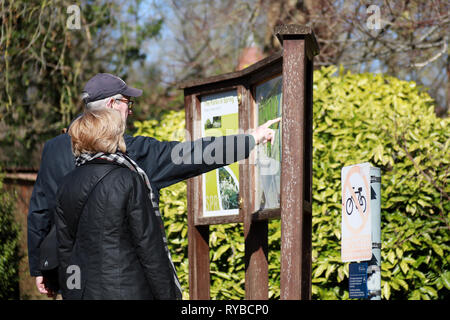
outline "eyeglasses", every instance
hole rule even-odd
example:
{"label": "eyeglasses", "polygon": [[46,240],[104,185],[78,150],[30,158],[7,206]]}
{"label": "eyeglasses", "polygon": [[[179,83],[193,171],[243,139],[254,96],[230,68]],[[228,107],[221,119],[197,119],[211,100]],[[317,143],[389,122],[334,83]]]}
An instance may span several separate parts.
{"label": "eyeglasses", "polygon": [[122,102],[126,103],[129,109],[131,109],[134,103],[135,102],[130,100],[124,99],[115,99],[117,102],[117,100]]}

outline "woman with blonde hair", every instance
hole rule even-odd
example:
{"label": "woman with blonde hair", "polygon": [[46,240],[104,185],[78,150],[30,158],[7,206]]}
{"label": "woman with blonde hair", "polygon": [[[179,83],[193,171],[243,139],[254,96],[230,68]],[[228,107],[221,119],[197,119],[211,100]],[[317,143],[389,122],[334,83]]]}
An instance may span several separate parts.
{"label": "woman with blonde hair", "polygon": [[56,213],[56,232],[58,243],[59,270],[61,291],[64,299],[181,299],[181,290],[167,246],[163,224],[151,185],[146,174],[126,153],[126,146],[123,138],[125,124],[119,112],[115,110],[105,108],[86,112],[71,125],[68,133],[71,137],[73,154],[76,158],[76,169],[65,176],[58,190]]}

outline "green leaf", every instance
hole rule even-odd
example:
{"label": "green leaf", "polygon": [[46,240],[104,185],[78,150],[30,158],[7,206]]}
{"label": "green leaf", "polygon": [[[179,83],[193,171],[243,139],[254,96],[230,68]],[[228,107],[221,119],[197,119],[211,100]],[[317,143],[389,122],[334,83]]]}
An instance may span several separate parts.
{"label": "green leaf", "polygon": [[226,280],[231,280],[231,276],[228,274],[223,272],[215,271],[211,271],[210,273],[215,275]]}
{"label": "green leaf", "polygon": [[336,264],[329,264],[328,268],[327,269],[325,274],[325,278],[328,279],[331,273],[333,273],[336,268]]}
{"label": "green leaf", "polygon": [[173,223],[169,225],[168,232],[169,234],[178,232],[182,229],[184,225],[181,223]]}
{"label": "green leaf", "polygon": [[437,291],[433,288],[429,286],[424,286],[420,288],[420,291],[427,294],[428,296],[432,298],[436,298],[438,296]]}
{"label": "green leaf", "polygon": [[399,265],[400,265],[400,267],[404,274],[407,274],[409,269],[409,267],[406,261],[402,260]]}
{"label": "green leaf", "polygon": [[440,256],[443,257],[444,253],[443,254],[443,249],[437,244],[433,243],[432,246],[433,250]]}
{"label": "green leaf", "polygon": [[395,254],[393,250],[390,250],[387,257],[388,261],[392,263],[390,264],[395,264]]}
{"label": "green leaf", "polygon": [[395,278],[395,280],[399,285],[400,283],[401,288],[402,286],[404,290],[407,291],[409,290],[409,286],[408,286],[407,282],[402,279],[398,278]]}
{"label": "green leaf", "polygon": [[444,285],[447,289],[448,290],[450,290],[450,271],[445,271],[441,276],[442,281]]}
{"label": "green leaf", "polygon": [[328,267],[328,262],[323,262],[325,263],[320,264],[318,268],[316,269],[314,273],[314,277],[319,277]]}
{"label": "green leaf", "polygon": [[420,300],[421,295],[419,290],[414,290],[411,295],[410,299],[413,300]]}
{"label": "green leaf", "polygon": [[344,266],[342,266],[338,268],[338,277],[337,275],[338,282],[342,282],[343,281],[345,277]]}
{"label": "green leaf", "polygon": [[219,259],[222,255],[224,253],[230,248],[230,244],[226,244],[221,246],[214,252],[213,259],[211,260],[215,261]]}
{"label": "green leaf", "polygon": [[390,285],[386,282],[385,282],[382,289],[382,293],[383,297],[387,300],[389,300],[391,292],[390,287]]}

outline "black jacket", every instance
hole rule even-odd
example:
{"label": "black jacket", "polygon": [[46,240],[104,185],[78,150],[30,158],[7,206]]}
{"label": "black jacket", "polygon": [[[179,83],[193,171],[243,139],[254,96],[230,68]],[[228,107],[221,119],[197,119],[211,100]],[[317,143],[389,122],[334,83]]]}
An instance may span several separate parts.
{"label": "black jacket", "polygon": [[[56,230],[58,245],[60,283],[63,299],[176,299],[176,288],[168,257],[164,247],[160,225],[152,208],[148,190],[142,178],[128,168],[105,160],[97,159],[83,165],[70,172],[63,180],[57,194],[56,221]],[[110,170],[109,174],[97,184],[98,179]]]}
{"label": "black jacket", "polygon": [[[214,138],[205,138],[181,143],[173,141],[159,141],[153,138],[140,136],[135,137],[124,135],[128,155],[145,171],[150,180],[154,192],[158,195],[160,189],[181,181],[248,157],[255,144],[253,136],[245,134],[232,136]],[[31,276],[41,276],[39,269],[39,246],[49,231],[53,222],[53,211],[56,205],[56,195],[58,186],[62,181],[63,177],[75,168],[75,163],[71,148],[70,136],[66,133],[58,136],[46,142],[42,154],[41,163],[30,201],[28,216],[28,253],[30,272]],[[206,148],[214,147],[215,143],[218,149],[223,149],[223,163],[212,163],[208,159],[198,158]],[[180,152],[185,161],[176,164],[172,161],[172,151]],[[232,157],[227,157],[230,152],[234,152]]]}

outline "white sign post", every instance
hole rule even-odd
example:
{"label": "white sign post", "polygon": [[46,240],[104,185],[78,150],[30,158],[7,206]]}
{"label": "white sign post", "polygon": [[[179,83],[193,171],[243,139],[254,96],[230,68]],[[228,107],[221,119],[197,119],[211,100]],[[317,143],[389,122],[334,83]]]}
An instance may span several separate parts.
{"label": "white sign post", "polygon": [[342,195],[342,216],[341,232],[342,236],[341,249],[341,258],[343,262],[358,262],[365,261],[369,262],[367,285],[368,293],[370,299],[380,299],[381,295],[381,230],[380,226],[381,192],[381,174],[379,168],[371,167],[370,163],[362,163],[350,166],[343,167],[341,173]]}
{"label": "white sign post", "polygon": [[370,163],[364,163],[342,168],[341,172],[342,190],[342,238],[341,257],[343,262],[360,261],[370,260],[372,253],[371,228],[370,181]]}

